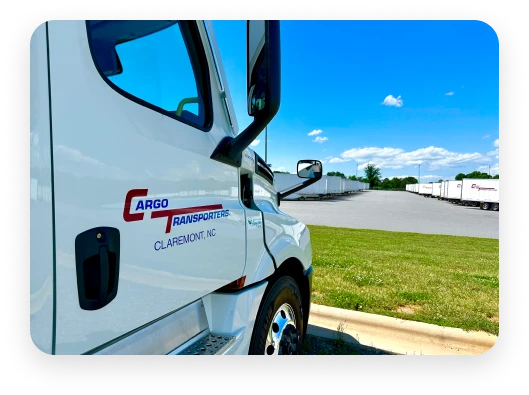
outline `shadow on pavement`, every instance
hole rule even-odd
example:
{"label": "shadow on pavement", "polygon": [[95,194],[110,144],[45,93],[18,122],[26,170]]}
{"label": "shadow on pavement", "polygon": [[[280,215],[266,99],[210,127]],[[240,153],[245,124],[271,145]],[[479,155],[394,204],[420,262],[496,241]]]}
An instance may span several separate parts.
{"label": "shadow on pavement", "polygon": [[[308,354],[314,354],[331,355],[335,354],[370,355],[397,355],[397,354],[374,347],[361,344],[359,341],[349,334],[334,330],[309,324],[307,334],[308,339],[314,347]],[[313,337],[317,341],[312,341]]]}
{"label": "shadow on pavement", "polygon": [[342,195],[335,195],[326,197],[322,197],[322,199],[316,198],[307,197],[306,199],[294,199],[292,200],[286,199],[282,201],[289,202],[320,202],[318,201],[325,202],[330,202],[337,201],[348,200],[366,192],[367,191],[358,191],[360,192],[355,192],[350,194]]}

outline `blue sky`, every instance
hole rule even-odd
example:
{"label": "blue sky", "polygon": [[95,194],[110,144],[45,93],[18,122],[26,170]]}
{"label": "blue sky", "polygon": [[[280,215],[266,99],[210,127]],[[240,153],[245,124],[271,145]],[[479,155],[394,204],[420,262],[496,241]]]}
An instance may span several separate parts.
{"label": "blue sky", "polygon": [[[358,162],[358,175],[363,173],[362,167],[367,163],[373,163],[381,168],[383,177],[417,175],[420,163],[421,182],[436,181],[440,178],[451,179],[458,173],[476,170],[488,171],[490,164],[492,175],[499,172],[499,75],[498,39],[492,28],[479,21],[281,21],[282,95],[280,110],[268,128],[268,161],[273,168],[294,172],[297,159],[319,159],[324,161],[324,171],[340,171],[348,175],[355,174]],[[215,21],[214,26],[241,131],[252,121],[246,112],[246,21]],[[264,131],[252,147],[264,158]]]}

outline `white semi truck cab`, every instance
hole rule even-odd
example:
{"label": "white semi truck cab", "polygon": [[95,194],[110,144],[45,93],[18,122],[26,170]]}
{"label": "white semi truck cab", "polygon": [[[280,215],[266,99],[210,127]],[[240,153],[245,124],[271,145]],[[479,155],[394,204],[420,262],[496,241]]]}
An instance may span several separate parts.
{"label": "white semi truck cab", "polygon": [[284,192],[273,188],[274,173],[249,145],[278,112],[280,101],[280,33],[278,21],[248,21],[247,26],[247,82],[248,112],[255,120],[239,133],[230,93],[211,22],[197,21],[49,21],[36,28],[31,40],[31,338],[40,350],[52,354],[297,354],[306,331],[310,305],[312,262],[309,232],[304,224],[280,211],[280,199],[321,179],[322,167],[318,160],[298,161],[298,175],[306,180]]}

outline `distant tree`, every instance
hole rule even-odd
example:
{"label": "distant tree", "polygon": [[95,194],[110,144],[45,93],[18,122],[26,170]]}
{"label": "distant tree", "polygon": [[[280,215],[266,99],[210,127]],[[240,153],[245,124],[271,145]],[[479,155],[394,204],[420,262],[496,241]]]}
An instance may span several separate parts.
{"label": "distant tree", "polygon": [[401,180],[404,182],[404,185],[409,184],[417,184],[418,182],[417,178],[413,177],[406,177]]}
{"label": "distant tree", "polygon": [[455,176],[455,180],[463,180],[461,179],[466,178],[466,175],[464,173],[460,173]]}
{"label": "distant tree", "polygon": [[469,173],[464,177],[467,178],[472,178],[485,179],[492,178],[487,174],[489,173],[486,173],[478,171],[474,171],[470,173]]}
{"label": "distant tree", "polygon": [[437,183],[440,183],[444,181],[441,179],[437,181],[439,182]]}
{"label": "distant tree", "polygon": [[358,180],[356,176],[354,175],[351,176],[350,175],[348,179],[350,180],[354,180],[352,181],[357,180]]}
{"label": "distant tree", "polygon": [[365,177],[368,181],[371,187],[377,186],[380,182],[381,172],[380,168],[378,168],[374,165],[372,164],[368,164],[365,169],[364,171],[365,173]]}
{"label": "distant tree", "polygon": [[280,174],[291,174],[291,173],[286,171],[282,171],[274,170],[273,173]]}
{"label": "distant tree", "polygon": [[499,174],[496,174],[496,175],[491,178],[495,179],[499,179]]}
{"label": "distant tree", "polygon": [[327,173],[328,176],[338,176],[344,179],[346,179],[347,178],[344,173],[343,173],[336,171],[332,171]]}
{"label": "distant tree", "polygon": [[402,179],[395,177],[390,181],[390,187],[393,189],[405,189],[405,187],[406,183]]}

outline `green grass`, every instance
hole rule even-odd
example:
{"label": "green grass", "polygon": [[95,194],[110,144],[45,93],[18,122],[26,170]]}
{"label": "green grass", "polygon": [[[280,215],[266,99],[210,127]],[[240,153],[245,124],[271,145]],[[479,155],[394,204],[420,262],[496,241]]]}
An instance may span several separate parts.
{"label": "green grass", "polygon": [[325,305],[470,330],[480,330],[499,335],[499,240],[480,238],[327,227],[310,225],[314,269],[312,289],[312,302]]}

